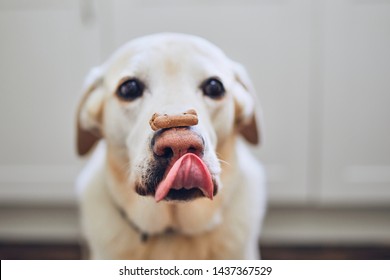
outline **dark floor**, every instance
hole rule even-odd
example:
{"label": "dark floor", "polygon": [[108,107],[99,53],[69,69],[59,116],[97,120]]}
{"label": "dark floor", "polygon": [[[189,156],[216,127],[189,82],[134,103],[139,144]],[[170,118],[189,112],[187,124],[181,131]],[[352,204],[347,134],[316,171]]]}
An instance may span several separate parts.
{"label": "dark floor", "polygon": [[[273,260],[327,260],[331,259],[340,260],[390,260],[390,246],[307,246],[267,245],[261,245],[262,258]],[[24,259],[28,260],[39,259],[47,260],[52,259],[59,259],[63,260],[72,259],[81,259],[83,255],[83,249],[77,244],[32,244],[20,243],[0,242],[0,259],[5,260],[9,259],[14,260]]]}

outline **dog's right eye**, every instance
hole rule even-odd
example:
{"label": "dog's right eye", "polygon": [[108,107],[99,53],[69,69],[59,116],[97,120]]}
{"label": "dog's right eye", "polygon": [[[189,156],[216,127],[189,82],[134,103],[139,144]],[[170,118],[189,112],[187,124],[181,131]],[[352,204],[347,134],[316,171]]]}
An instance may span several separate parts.
{"label": "dog's right eye", "polygon": [[137,79],[128,79],[120,84],[117,90],[116,95],[121,99],[125,101],[132,101],[142,96],[145,87],[144,84]]}

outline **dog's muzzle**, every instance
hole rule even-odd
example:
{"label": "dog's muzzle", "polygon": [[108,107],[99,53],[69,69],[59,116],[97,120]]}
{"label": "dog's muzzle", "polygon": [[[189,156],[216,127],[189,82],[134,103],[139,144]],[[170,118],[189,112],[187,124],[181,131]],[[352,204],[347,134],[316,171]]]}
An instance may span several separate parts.
{"label": "dog's muzzle", "polygon": [[212,200],[217,190],[216,184],[208,167],[203,160],[205,149],[205,142],[203,138],[191,128],[190,123],[197,124],[198,122],[195,110],[191,110],[181,115],[170,116],[154,114],[150,122],[152,129],[156,131],[151,141],[151,148],[154,158],[152,166],[149,170],[151,175],[147,184],[148,188],[148,194],[152,194],[157,202],[164,200],[190,200],[199,197],[206,197]]}

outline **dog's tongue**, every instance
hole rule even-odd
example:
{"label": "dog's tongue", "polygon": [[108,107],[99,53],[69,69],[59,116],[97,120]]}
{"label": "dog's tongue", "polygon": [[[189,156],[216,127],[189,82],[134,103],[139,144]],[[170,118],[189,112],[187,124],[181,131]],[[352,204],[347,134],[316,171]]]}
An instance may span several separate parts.
{"label": "dog's tongue", "polygon": [[213,199],[213,185],[210,172],[209,172],[207,167],[201,159],[196,155],[191,153],[187,153],[177,160],[171,168],[165,178],[158,186],[155,194],[155,198],[156,202],[163,200],[171,189],[175,189],[178,190],[184,188],[188,190],[190,189],[197,188],[201,190],[204,195],[210,199]]}

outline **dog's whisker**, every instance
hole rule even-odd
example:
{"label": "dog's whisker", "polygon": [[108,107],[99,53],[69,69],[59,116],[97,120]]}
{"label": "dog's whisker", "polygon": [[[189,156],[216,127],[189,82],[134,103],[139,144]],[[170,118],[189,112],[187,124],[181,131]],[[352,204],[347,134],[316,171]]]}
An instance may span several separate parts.
{"label": "dog's whisker", "polygon": [[222,164],[224,164],[228,166],[230,166],[232,165],[228,162],[224,160],[218,159],[218,161]]}

